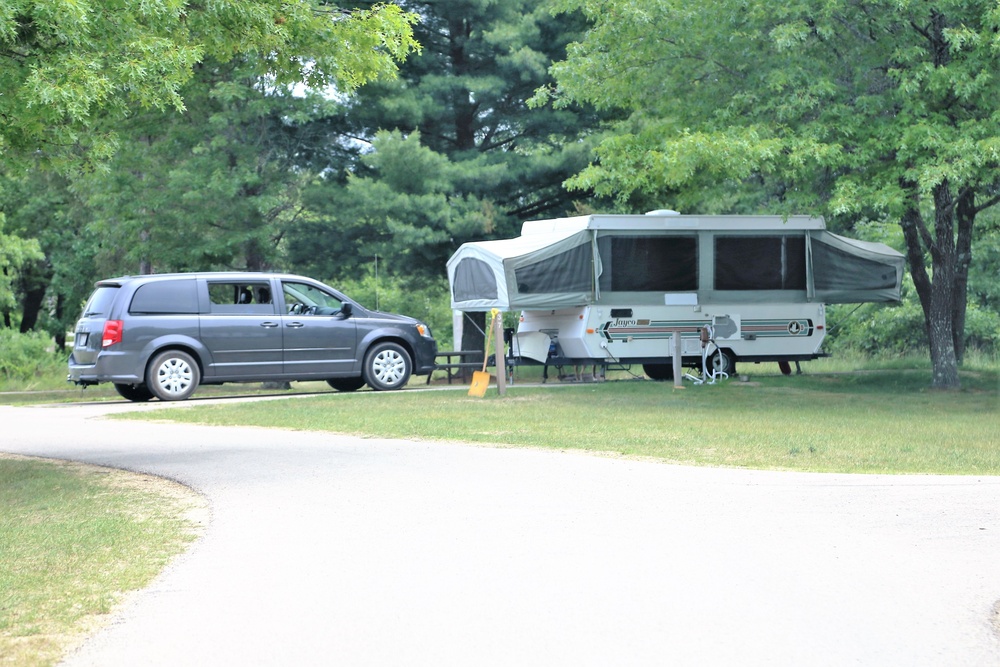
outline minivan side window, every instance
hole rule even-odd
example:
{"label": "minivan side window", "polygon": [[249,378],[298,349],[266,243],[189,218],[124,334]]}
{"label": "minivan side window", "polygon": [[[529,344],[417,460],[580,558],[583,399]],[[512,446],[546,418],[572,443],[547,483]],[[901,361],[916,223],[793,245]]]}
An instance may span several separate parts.
{"label": "minivan side window", "polygon": [[232,314],[236,315],[257,314],[274,314],[274,306],[269,282],[210,282],[208,288],[211,314]]}
{"label": "minivan side window", "polygon": [[130,314],[197,314],[199,310],[197,292],[197,282],[192,279],[182,279],[151,282],[138,287],[132,299],[129,309]]}

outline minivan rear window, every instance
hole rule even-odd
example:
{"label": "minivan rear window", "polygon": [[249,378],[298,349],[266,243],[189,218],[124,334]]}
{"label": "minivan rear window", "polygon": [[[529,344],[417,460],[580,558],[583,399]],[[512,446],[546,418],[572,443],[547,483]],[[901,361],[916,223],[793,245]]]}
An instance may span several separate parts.
{"label": "minivan rear window", "polygon": [[120,289],[118,285],[103,285],[98,287],[91,296],[86,305],[83,312],[83,317],[96,317],[101,316],[105,317],[109,316],[114,300]]}

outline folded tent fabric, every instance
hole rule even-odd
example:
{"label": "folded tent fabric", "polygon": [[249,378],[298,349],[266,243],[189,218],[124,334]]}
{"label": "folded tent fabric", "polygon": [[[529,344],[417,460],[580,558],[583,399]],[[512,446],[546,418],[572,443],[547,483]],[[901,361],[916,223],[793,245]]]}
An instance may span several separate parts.
{"label": "folded tent fabric", "polygon": [[[905,257],[885,244],[853,240],[826,231],[821,219],[800,217],[792,224],[778,216],[672,216],[663,221],[636,216],[593,216],[526,222],[521,236],[509,239],[466,243],[448,260],[453,309],[465,311],[557,309],[604,302],[612,276],[603,274],[601,247],[608,248],[603,240],[616,234],[632,234],[630,245],[642,246],[642,239],[674,237],[679,234],[700,238],[699,244],[691,243],[692,253],[704,256],[716,238],[733,238],[741,255],[748,250],[750,239],[796,234],[802,241],[786,247],[806,251],[798,270],[807,272],[806,280],[795,282],[801,300],[828,303],[899,302]],[[732,301],[752,303],[773,301],[773,293],[765,289],[726,291],[710,281],[721,280],[718,269],[710,277],[703,271],[700,285],[683,290]],[[782,283],[777,289],[790,289],[790,283]],[[697,267],[701,263],[694,257],[690,265]]]}

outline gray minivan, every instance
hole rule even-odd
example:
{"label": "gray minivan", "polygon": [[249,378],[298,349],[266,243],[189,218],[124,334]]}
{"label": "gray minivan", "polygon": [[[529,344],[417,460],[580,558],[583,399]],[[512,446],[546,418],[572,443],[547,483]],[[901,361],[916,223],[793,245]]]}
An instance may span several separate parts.
{"label": "gray minivan", "polygon": [[374,390],[401,389],[412,375],[426,375],[433,371],[437,347],[428,327],[414,318],[368,310],[336,290],[309,278],[288,274],[222,272],[131,276],[99,281],[76,326],[67,380],[83,386],[111,381],[121,396],[133,401],[186,399],[203,383],[324,380],[337,391],[354,391],[367,384]]}

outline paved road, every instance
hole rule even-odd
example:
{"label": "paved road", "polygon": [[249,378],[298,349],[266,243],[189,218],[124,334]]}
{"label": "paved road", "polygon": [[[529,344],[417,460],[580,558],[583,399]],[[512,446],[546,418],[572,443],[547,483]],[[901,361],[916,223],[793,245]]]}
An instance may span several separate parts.
{"label": "paved road", "polygon": [[996,603],[1000,598],[1000,478],[819,475],[691,468],[563,453],[374,439],[262,429],[234,429],[102,420],[100,414],[132,406],[92,405],[65,407],[0,408],[0,450],[76,460],[162,475],[187,484],[208,496],[213,517],[205,536],[66,663],[71,666],[200,665],[839,665],[999,665],[1000,661]]}

